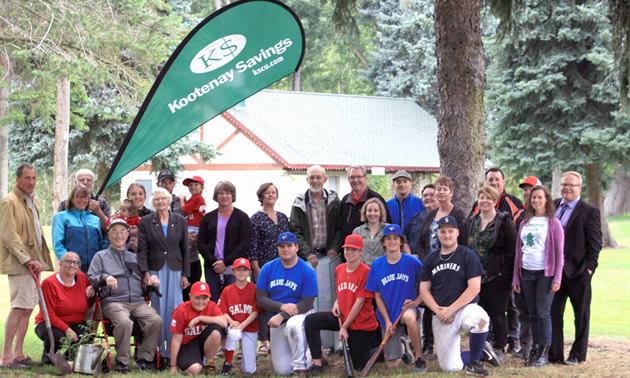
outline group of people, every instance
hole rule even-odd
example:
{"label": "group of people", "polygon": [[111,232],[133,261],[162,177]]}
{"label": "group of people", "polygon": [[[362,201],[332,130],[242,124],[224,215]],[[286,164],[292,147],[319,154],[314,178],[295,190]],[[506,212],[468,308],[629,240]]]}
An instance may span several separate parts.
{"label": "group of people", "polygon": [[[534,176],[521,182],[525,203],[505,192],[503,171],[491,168],[469,215],[452,203],[453,183],[446,175],[423,187],[421,199],[412,195],[412,175],[400,170],[391,177],[396,196],[388,202],[367,186],[367,168],[358,164],[347,169],[351,192],[342,197],[325,186],[328,178],[323,167],[315,165],[307,169],[308,190],[297,195],[288,217],[275,209],[279,189],[268,181],[256,191],[262,209],[251,216],[234,206],[237,188],[227,180],[216,184],[212,197],[219,207],[206,213],[203,178],[195,176],[184,179],[191,196],[174,195],[175,177],[171,171],[161,171],[150,201],[152,209],[145,207],[146,189],[133,183],[113,216],[107,201],[93,197],[94,174],[85,168],[77,172],[75,185],[53,218],[53,249],[59,261],[58,271],[42,283],[57,348],[62,337],[78,341],[95,296],[100,295],[103,314],[114,326],[117,372],[127,372],[131,362],[130,341],[134,318],[145,335],[134,362],[142,370],[152,370],[158,348],[162,366],[189,374],[216,374],[215,357],[221,347],[225,360],[220,373],[230,375],[235,349],[241,344],[242,373],[256,373],[256,355],[270,354],[277,374],[316,375],[324,372],[325,359],[321,347],[320,330],[334,330],[348,342],[354,369],[361,369],[385,336],[384,358],[389,369],[398,367],[401,360],[413,365],[414,372],[426,371],[426,358],[435,357],[444,371],[465,370],[474,374],[489,374],[479,361],[487,361],[496,366],[505,361],[506,351],[525,359],[528,366],[541,367],[553,361],[570,365],[585,361],[587,352],[592,276],[596,268],[601,242],[599,210],[579,198],[583,182],[578,172],[565,172],[561,178],[562,198],[553,201],[549,190]],[[1,367],[24,368],[38,364],[23,354],[22,347],[30,313],[39,300],[29,269],[36,273],[53,269],[41,226],[34,196],[36,168],[24,164],[18,168],[14,189],[0,203],[0,270],[8,275],[12,306],[6,324]],[[314,312],[313,304],[318,295],[316,270],[321,259],[339,257],[344,262],[335,268],[335,301],[330,312]],[[576,337],[567,359],[564,354],[563,313],[568,297],[575,310]],[[36,334],[50,347],[41,312],[36,318]],[[470,332],[470,351],[460,352],[460,330]]]}

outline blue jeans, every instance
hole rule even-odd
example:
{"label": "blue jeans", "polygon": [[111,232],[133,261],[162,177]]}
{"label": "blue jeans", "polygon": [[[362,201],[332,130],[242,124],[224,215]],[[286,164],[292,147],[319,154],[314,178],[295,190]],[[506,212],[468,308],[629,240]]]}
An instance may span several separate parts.
{"label": "blue jeans", "polygon": [[206,282],[209,286],[211,294],[211,300],[217,303],[224,288],[233,283],[236,282],[236,277],[230,274],[223,273],[223,282],[221,282],[221,276],[215,273],[211,266],[209,267],[205,266],[204,271]]}
{"label": "blue jeans", "polygon": [[551,323],[551,305],[554,297],[554,293],[550,293],[553,277],[544,277],[544,270],[533,271],[522,269],[521,289],[526,302],[530,317],[533,341],[533,345],[550,345],[552,328]]}

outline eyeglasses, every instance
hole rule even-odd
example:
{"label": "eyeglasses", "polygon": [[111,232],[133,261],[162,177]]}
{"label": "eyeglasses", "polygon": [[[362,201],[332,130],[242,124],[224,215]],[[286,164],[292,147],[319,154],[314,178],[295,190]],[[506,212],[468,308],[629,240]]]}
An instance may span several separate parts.
{"label": "eyeglasses", "polygon": [[129,232],[127,231],[129,230],[125,230],[115,231],[113,230],[108,232],[113,235],[123,235]]}
{"label": "eyeglasses", "polygon": [[88,183],[93,182],[93,179],[89,178],[83,178],[76,180],[79,182],[84,182]]}
{"label": "eyeglasses", "polygon": [[358,180],[366,176],[367,175],[363,175],[359,176],[349,176],[349,180]]}
{"label": "eyeglasses", "polygon": [[62,260],[61,262],[69,265],[73,265],[78,266],[80,265],[80,261],[68,260]]}
{"label": "eyeglasses", "polygon": [[579,187],[582,185],[576,184],[561,184],[561,187],[565,188],[574,187]]}
{"label": "eyeglasses", "polygon": [[157,202],[162,201],[166,201],[169,199],[166,197],[155,197],[154,200],[155,201]]}

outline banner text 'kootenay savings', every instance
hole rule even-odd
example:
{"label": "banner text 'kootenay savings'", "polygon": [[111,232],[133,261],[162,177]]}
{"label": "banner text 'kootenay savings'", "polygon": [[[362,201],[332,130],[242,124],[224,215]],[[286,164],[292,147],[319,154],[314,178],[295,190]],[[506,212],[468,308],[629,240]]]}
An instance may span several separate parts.
{"label": "banner text 'kootenay savings'", "polygon": [[[282,55],[293,43],[289,37],[280,41],[274,45],[265,49],[261,49],[257,55],[253,56],[248,59],[237,62],[235,66],[237,72],[242,73],[249,69],[252,69],[251,73],[255,76],[276,65],[284,61]],[[204,95],[226,83],[234,80],[235,73],[233,68],[220,75],[216,78],[211,80],[200,87],[196,87],[186,96],[168,103],[169,110],[173,113],[180,110]],[[269,62],[265,61],[275,56],[279,57]],[[265,63],[263,66],[256,68],[255,67],[264,61]]]}

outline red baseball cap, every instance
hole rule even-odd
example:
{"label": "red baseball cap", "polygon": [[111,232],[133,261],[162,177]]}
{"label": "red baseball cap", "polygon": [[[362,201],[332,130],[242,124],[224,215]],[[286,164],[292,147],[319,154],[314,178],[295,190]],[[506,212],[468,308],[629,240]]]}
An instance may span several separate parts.
{"label": "red baseball cap", "polygon": [[234,270],[240,267],[245,267],[249,270],[252,270],[251,267],[249,260],[245,258],[239,258],[235,260],[232,266],[233,271]]}
{"label": "red baseball cap", "polygon": [[534,176],[529,176],[521,183],[519,185],[520,188],[523,188],[524,185],[529,185],[533,186],[542,185],[542,184],[538,178]]}
{"label": "red baseball cap", "polygon": [[356,234],[350,234],[345,238],[345,242],[342,248],[346,248],[347,247],[357,249],[362,249],[363,247],[363,241],[362,237]]}
{"label": "red baseball cap", "polygon": [[209,297],[210,299],[211,295],[210,290],[208,284],[204,282],[200,281],[194,283],[191,288],[190,293],[195,296],[202,296],[204,295]]}
{"label": "red baseball cap", "polygon": [[191,181],[196,181],[201,183],[203,187],[204,186],[205,186],[204,180],[199,176],[194,176],[191,178],[187,178],[183,181],[183,185],[187,187],[190,182]]}

